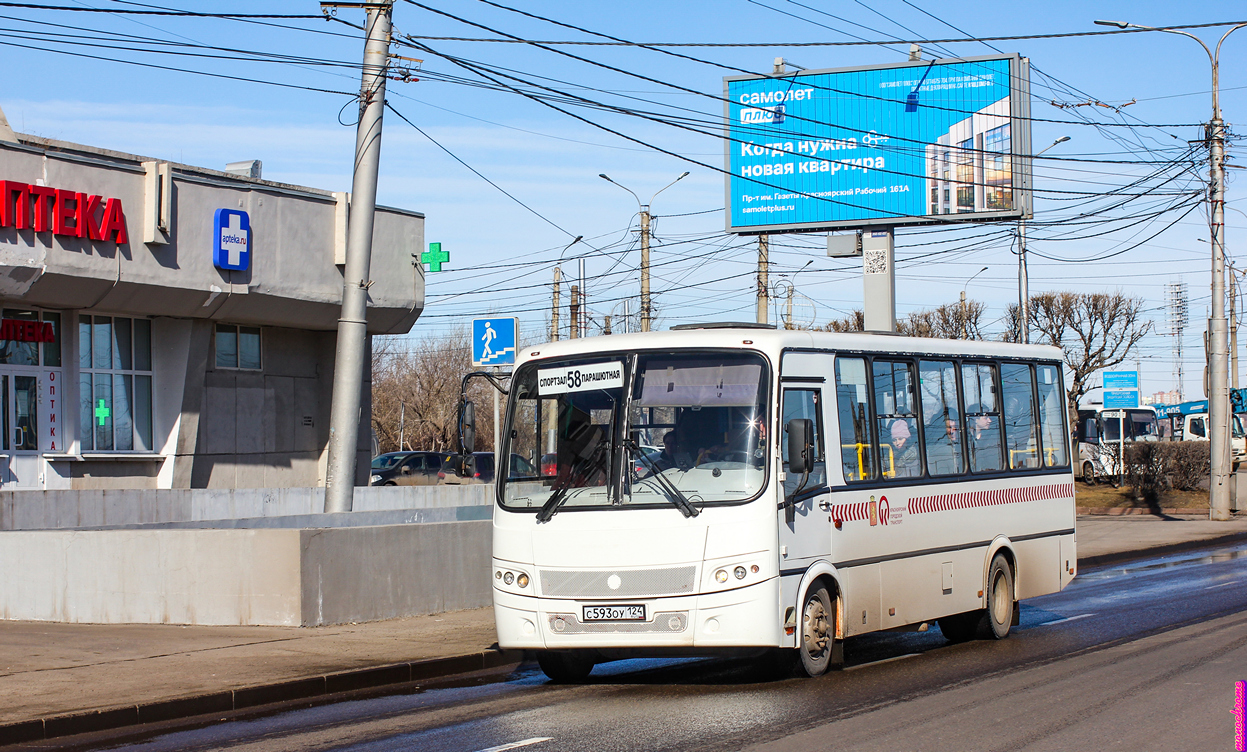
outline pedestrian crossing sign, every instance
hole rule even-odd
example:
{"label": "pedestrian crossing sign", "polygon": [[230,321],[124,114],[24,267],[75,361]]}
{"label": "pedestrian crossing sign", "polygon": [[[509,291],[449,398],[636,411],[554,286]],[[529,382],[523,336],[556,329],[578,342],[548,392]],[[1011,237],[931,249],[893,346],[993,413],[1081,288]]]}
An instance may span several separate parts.
{"label": "pedestrian crossing sign", "polygon": [[472,346],[472,359],[473,367],[515,365],[518,334],[518,318],[494,318],[474,319],[472,330],[473,341]]}

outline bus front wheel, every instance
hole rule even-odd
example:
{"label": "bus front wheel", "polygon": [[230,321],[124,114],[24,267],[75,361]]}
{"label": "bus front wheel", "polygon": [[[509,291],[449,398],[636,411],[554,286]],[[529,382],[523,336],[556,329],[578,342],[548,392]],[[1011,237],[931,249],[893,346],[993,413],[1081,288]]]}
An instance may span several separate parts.
{"label": "bus front wheel", "polygon": [[993,559],[988,573],[987,608],[983,632],[985,637],[992,639],[1004,639],[1009,633],[1013,618],[1014,592],[1014,582],[1012,570],[1004,556],[997,554]]}
{"label": "bus front wheel", "polygon": [[536,656],[537,662],[542,671],[554,682],[563,684],[583,682],[589,675],[595,664],[594,656],[590,653],[579,651],[541,651]]}
{"label": "bus front wheel", "polygon": [[817,584],[807,592],[802,609],[801,638],[799,649],[801,667],[807,676],[816,677],[825,673],[831,664],[834,650],[835,630],[835,618],[830,595],[825,585]]}
{"label": "bus front wheel", "polygon": [[1090,462],[1084,462],[1082,469],[1082,479],[1085,484],[1089,486],[1093,486],[1096,485],[1096,478],[1093,464]]}

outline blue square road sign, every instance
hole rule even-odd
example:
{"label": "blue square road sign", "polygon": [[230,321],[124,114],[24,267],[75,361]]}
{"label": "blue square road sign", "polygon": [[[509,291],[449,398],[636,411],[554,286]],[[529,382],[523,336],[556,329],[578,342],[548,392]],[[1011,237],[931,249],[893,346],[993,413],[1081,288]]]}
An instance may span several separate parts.
{"label": "blue square road sign", "polygon": [[518,334],[518,319],[511,317],[506,318],[496,318],[474,319],[473,323],[472,366],[498,366],[515,365]]}

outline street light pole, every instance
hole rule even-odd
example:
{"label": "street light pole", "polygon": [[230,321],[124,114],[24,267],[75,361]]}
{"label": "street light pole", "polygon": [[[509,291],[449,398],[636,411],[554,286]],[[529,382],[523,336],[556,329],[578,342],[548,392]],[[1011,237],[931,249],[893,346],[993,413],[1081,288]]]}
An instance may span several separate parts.
{"label": "street light pole", "polygon": [[650,261],[649,257],[650,243],[650,229],[651,221],[650,206],[655,198],[661,193],[690,174],[687,170],[654,194],[649,203],[642,203],[636,193],[618,183],[605,174],[600,172],[600,177],[630,193],[638,202],[641,226],[641,331],[648,332],[651,328],[652,311],[650,297]]}
{"label": "street light pole", "polygon": [[1208,395],[1211,451],[1211,474],[1209,494],[1211,520],[1226,521],[1231,520],[1230,485],[1231,456],[1228,381],[1228,324],[1225,312],[1224,196],[1225,192],[1224,152],[1225,146],[1225,126],[1219,106],[1219,54],[1226,37],[1247,24],[1237,24],[1224,33],[1213,51],[1198,37],[1185,31],[1109,21],[1096,21],[1095,24],[1179,34],[1194,39],[1209,56],[1212,75],[1212,119],[1208,126],[1211,191],[1212,308],[1209,323],[1209,391]]}
{"label": "street light pole", "polygon": [[[1029,311],[1028,271],[1026,259],[1026,221],[1023,217],[1019,222],[1019,312],[1021,317],[1020,330],[1022,343],[1029,344],[1029,322],[1030,318]],[[1032,159],[1041,155],[1058,144],[1071,140],[1069,136],[1064,136],[1059,138],[1047,147],[1032,156]]]}
{"label": "street light pole", "polygon": [[966,307],[966,290],[970,282],[979,275],[988,270],[989,266],[985,266],[969,278],[963,287],[960,297],[961,315],[961,339],[967,339],[967,328],[968,319]]}

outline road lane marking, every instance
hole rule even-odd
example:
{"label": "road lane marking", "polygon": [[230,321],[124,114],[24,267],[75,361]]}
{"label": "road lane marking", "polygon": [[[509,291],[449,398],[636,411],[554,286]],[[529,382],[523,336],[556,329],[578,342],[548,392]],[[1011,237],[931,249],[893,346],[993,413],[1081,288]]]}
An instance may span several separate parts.
{"label": "road lane marking", "polygon": [[1058,624],[1072,621],[1090,617],[1096,615],[1093,613],[1082,614],[1042,623],[1036,626],[1044,626]]}
{"label": "road lane marking", "polygon": [[1240,581],[1236,580],[1233,581],[1205,587],[1204,589],[1213,589],[1232,585],[1239,584]]}
{"label": "road lane marking", "polygon": [[519,741],[496,746],[477,751],[480,752],[503,752],[552,740],[552,737],[536,737]]}
{"label": "road lane marking", "polygon": [[845,671],[851,671],[874,666],[917,656],[922,654],[915,653],[891,657],[868,663],[853,666],[842,669]]}

